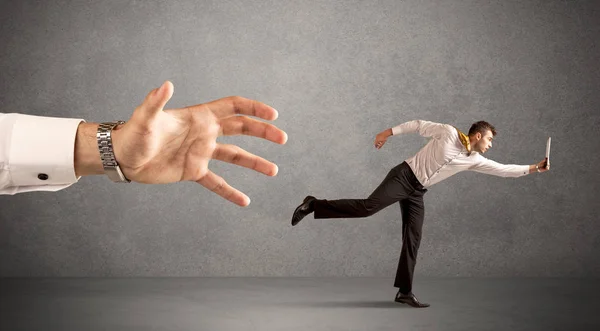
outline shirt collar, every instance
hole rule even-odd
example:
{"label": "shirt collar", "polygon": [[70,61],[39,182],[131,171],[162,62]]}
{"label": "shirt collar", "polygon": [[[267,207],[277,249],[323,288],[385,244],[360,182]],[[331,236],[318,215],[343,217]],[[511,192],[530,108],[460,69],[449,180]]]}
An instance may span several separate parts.
{"label": "shirt collar", "polygon": [[467,135],[462,132],[457,128],[455,127],[459,137],[459,139],[467,151],[469,156],[472,153],[478,153],[473,151],[471,149],[470,141]]}

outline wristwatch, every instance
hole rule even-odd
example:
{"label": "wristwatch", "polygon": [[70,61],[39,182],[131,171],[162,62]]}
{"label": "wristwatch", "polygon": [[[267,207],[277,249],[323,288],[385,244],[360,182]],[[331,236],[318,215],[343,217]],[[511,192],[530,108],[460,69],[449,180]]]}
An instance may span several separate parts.
{"label": "wristwatch", "polygon": [[116,121],[114,122],[108,122],[102,123],[98,126],[97,135],[97,142],[101,159],[105,173],[113,182],[122,183],[130,183],[130,180],[125,177],[115,158],[111,135],[113,128],[120,124],[124,124],[124,121]]}

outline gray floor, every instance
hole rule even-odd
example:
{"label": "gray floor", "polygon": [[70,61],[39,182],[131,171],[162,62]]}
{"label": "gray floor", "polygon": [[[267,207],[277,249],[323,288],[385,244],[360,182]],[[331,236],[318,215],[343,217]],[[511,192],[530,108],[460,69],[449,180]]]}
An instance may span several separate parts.
{"label": "gray floor", "polygon": [[392,302],[395,290],[391,285],[393,279],[381,278],[189,278],[63,279],[0,279],[0,330],[248,330],[538,330],[600,330],[600,280],[568,279],[471,279],[467,278],[419,279],[415,285],[415,292],[422,301],[432,304],[431,308],[417,309]]}

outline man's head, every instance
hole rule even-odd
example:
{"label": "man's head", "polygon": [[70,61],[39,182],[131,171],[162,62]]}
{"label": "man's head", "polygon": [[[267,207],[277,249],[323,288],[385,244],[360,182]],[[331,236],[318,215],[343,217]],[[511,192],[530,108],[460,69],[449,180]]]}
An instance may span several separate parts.
{"label": "man's head", "polygon": [[477,121],[479,122],[473,123],[468,133],[472,150],[481,153],[485,153],[488,149],[492,147],[492,141],[496,133],[494,126],[487,122],[483,121]]}

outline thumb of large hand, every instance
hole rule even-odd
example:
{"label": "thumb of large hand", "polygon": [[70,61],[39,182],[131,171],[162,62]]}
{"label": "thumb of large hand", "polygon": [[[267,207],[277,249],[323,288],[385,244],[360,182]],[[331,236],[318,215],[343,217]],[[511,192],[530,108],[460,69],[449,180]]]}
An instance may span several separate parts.
{"label": "thumb of large hand", "polygon": [[140,114],[145,120],[149,120],[155,117],[164,108],[167,103],[171,98],[173,94],[174,89],[173,84],[169,81],[165,81],[160,87],[151,91],[146,97],[142,104],[138,108]]}

